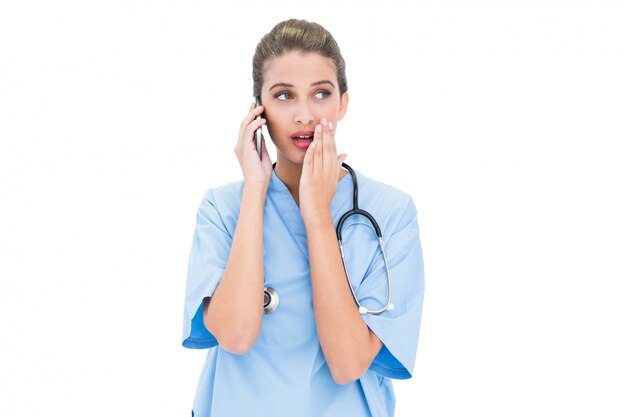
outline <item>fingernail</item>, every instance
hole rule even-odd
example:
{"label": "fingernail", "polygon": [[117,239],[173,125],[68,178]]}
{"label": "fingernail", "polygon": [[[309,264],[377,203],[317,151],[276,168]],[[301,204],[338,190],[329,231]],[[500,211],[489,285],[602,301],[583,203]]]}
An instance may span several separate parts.
{"label": "fingernail", "polygon": [[316,129],[316,131],[318,134],[321,130],[321,125],[318,124],[315,129]]}
{"label": "fingernail", "polygon": [[331,122],[329,122],[329,126],[330,130],[333,130],[333,123]]}
{"label": "fingernail", "polygon": [[322,118],[322,120],[321,121],[324,126],[327,126],[328,124],[328,122],[326,118]]}

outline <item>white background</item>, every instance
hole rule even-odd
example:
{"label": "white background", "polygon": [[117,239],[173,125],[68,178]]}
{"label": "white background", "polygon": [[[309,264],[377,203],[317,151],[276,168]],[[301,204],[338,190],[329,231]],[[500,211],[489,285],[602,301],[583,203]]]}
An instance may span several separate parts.
{"label": "white background", "polygon": [[396,382],[397,416],[624,416],[626,412],[626,313],[624,287],[626,276],[626,152],[626,4],[614,1],[422,2],[411,6],[396,2],[224,2],[218,6],[201,1],[3,1],[0,6],[0,416],[188,416],[204,352],[181,348],[183,302],[187,263],[197,208],[205,189],[241,178],[233,150],[240,123],[251,101],[251,58],[257,41],[277,22],[292,16],[320,22],[334,34],[345,54],[351,106],[337,133],[339,151],[348,154],[347,162],[371,177],[395,185],[413,196],[419,215],[425,259],[427,291],[414,379]]}

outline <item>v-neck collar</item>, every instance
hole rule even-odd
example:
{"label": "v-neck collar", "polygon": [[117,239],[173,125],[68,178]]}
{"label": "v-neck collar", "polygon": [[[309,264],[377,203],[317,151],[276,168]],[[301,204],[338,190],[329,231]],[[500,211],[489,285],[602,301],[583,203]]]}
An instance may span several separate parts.
{"label": "v-neck collar", "polygon": [[[272,174],[267,192],[267,196],[276,211],[280,216],[292,237],[305,257],[308,259],[308,245],[305,225],[300,212],[299,208],[289,190],[283,181],[272,170]],[[336,224],[340,216],[346,211],[352,208],[351,203],[353,181],[351,176],[348,172],[337,184],[337,188],[332,200],[330,209],[333,220],[333,224]],[[356,171],[354,175],[359,175]]]}

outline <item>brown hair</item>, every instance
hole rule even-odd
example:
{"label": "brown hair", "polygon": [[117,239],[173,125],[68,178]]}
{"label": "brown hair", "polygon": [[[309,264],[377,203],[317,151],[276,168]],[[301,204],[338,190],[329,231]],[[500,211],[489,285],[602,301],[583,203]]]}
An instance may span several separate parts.
{"label": "brown hair", "polygon": [[278,57],[292,51],[300,51],[304,53],[314,52],[330,59],[334,62],[336,69],[340,95],[348,90],[345,69],[345,63],[337,43],[331,34],[320,24],[303,20],[291,19],[279,23],[261,39],[256,48],[253,60],[253,96],[260,96],[266,61],[271,58]]}

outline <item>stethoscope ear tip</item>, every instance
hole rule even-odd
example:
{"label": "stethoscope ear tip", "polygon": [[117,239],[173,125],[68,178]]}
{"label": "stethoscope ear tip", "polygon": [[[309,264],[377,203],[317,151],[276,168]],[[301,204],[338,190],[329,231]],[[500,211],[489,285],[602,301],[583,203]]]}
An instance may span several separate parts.
{"label": "stethoscope ear tip", "polygon": [[372,311],[368,310],[365,306],[360,306],[359,305],[358,310],[361,315],[364,315],[369,313],[374,314],[380,314],[386,311],[390,311],[394,310],[394,305],[390,302],[387,307],[382,310]]}

